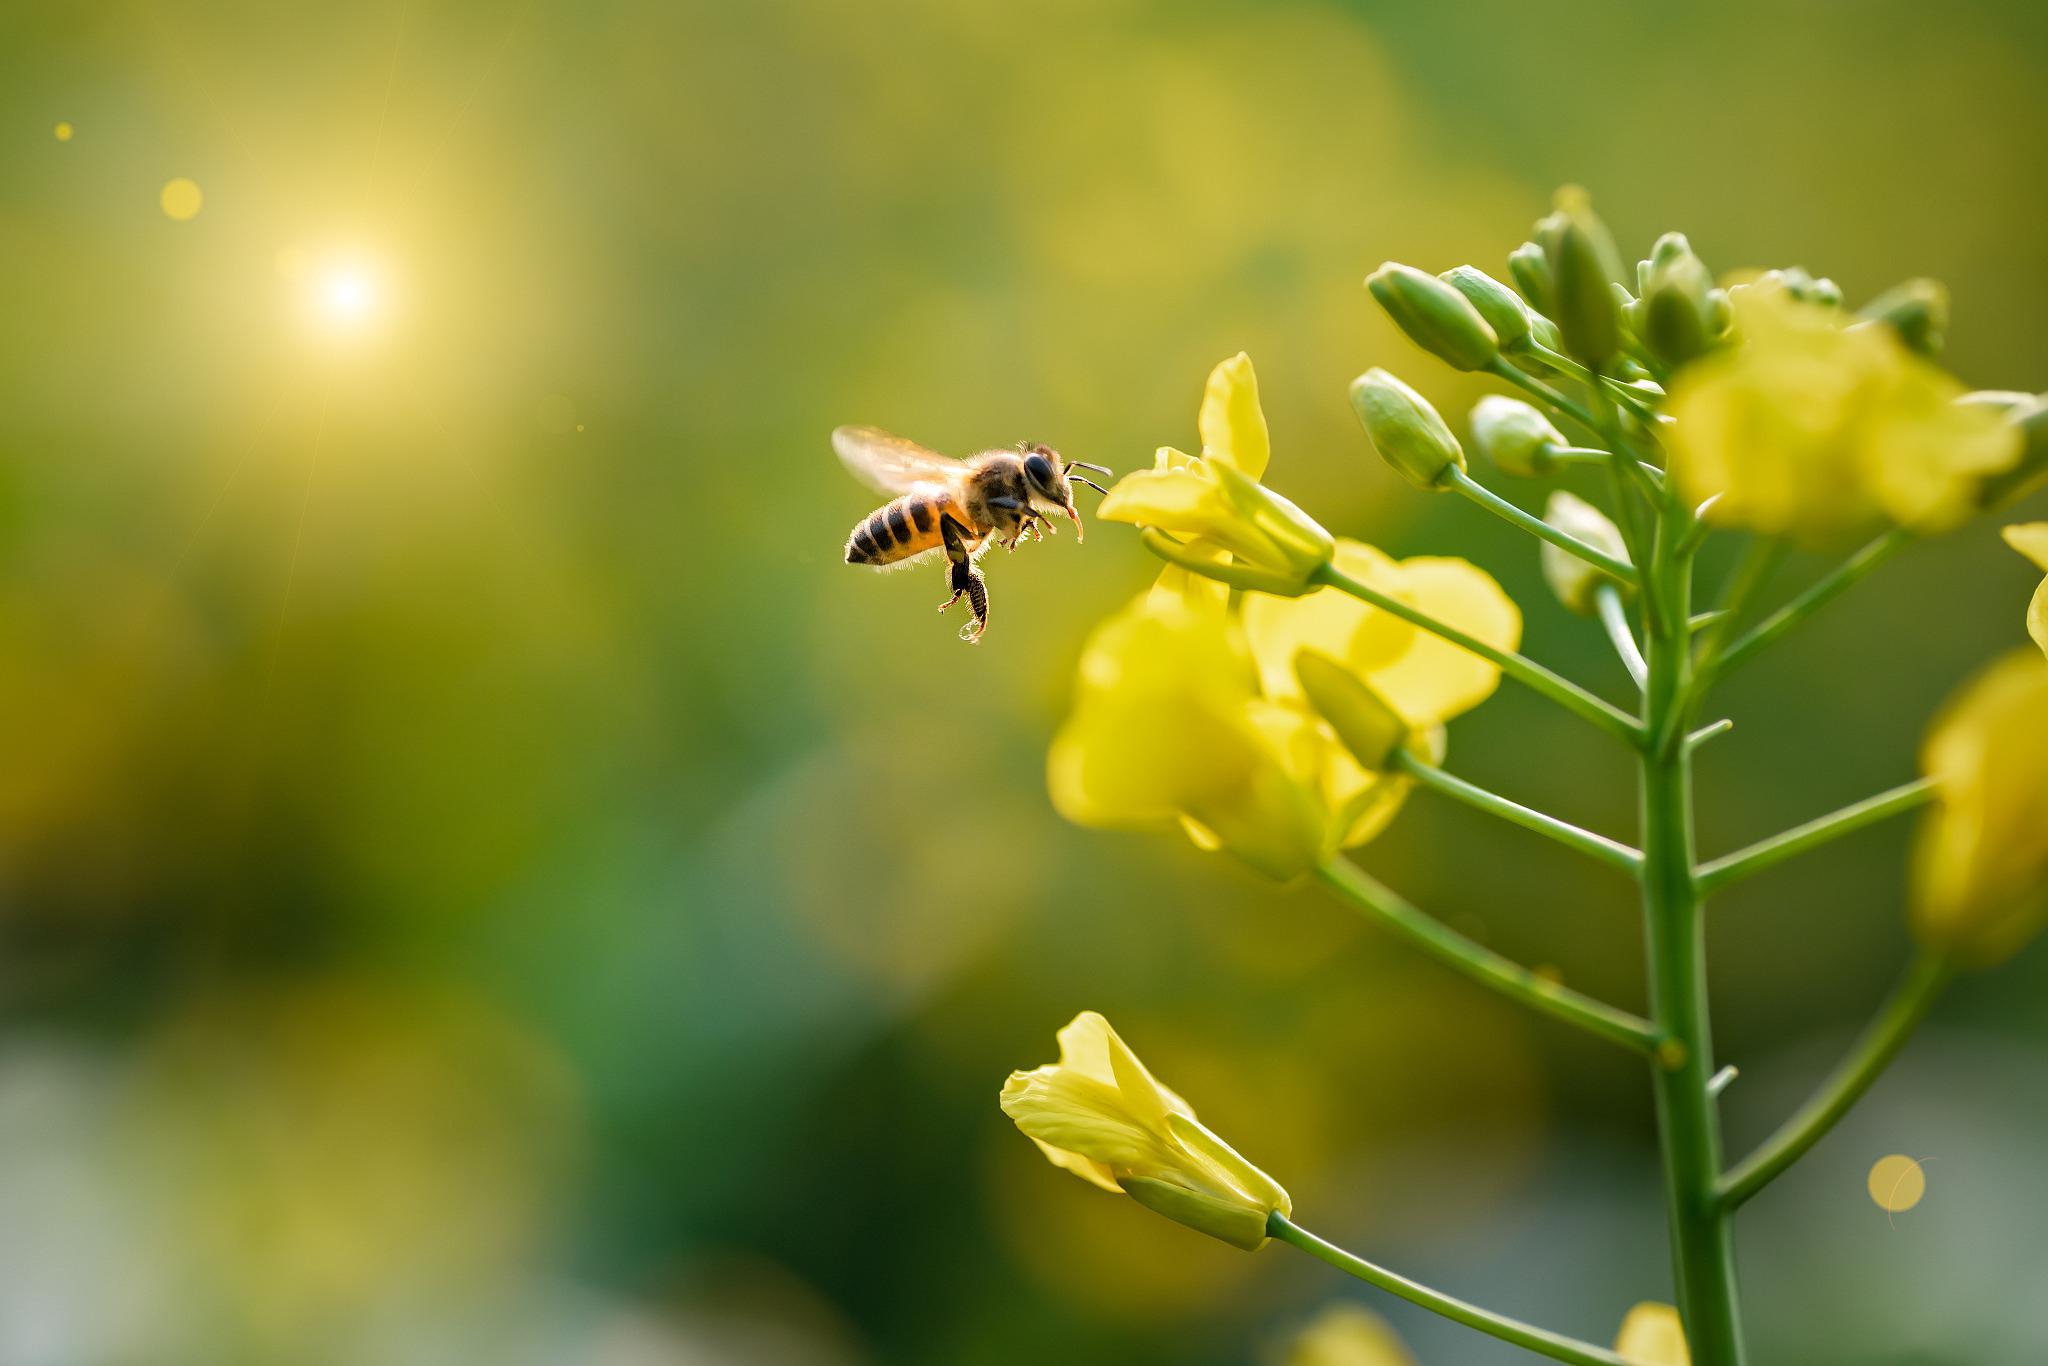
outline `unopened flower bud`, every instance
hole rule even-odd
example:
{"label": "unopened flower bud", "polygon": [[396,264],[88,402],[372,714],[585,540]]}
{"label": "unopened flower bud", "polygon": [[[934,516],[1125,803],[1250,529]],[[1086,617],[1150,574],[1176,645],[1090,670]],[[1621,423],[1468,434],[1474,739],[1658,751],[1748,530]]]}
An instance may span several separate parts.
{"label": "unopened flower bud", "polygon": [[1943,349],[1949,318],[1949,295],[1945,286],[1933,279],[1917,278],[1905,281],[1874,298],[1859,311],[1858,318],[1868,322],[1880,322],[1890,327],[1908,348],[1923,355],[1935,356]]}
{"label": "unopened flower bud", "polygon": [[1632,319],[1638,336],[1657,358],[1674,369],[1699,356],[1711,346],[1719,331],[1716,325],[1715,285],[1711,274],[1682,234],[1668,233],[1658,240],[1645,266],[1643,292]]}
{"label": "unopened flower bud", "polygon": [[[1540,549],[1542,571],[1553,592],[1568,609],[1588,616],[1596,610],[1595,592],[1601,583],[1615,581],[1604,570],[1563,548],[1544,541]],[[1617,559],[1627,561],[1628,555],[1625,541],[1613,523],[1595,507],[1567,491],[1554,491],[1546,506],[1544,519],[1547,524]]]}
{"label": "unopened flower bud", "polygon": [[1367,277],[1366,284],[1379,304],[1413,341],[1459,370],[1470,371],[1486,368],[1499,356],[1500,340],[1476,307],[1457,289],[1427,272],[1389,261]]}
{"label": "unopened flower bud", "polygon": [[1304,648],[1296,652],[1293,669],[1307,699],[1363,768],[1376,773],[1383,770],[1394,752],[1406,742],[1410,729],[1407,721],[1350,669],[1324,653]]}
{"label": "unopened flower bud", "polygon": [[1531,321],[1529,310],[1521,298],[1505,285],[1473,266],[1463,265],[1443,273],[1439,278],[1462,294],[1493,330],[1502,349],[1511,350],[1520,346],[1530,335]]}
{"label": "unopened flower bud", "polygon": [[1472,411],[1469,424],[1475,447],[1489,462],[1505,473],[1522,477],[1543,477],[1555,467],[1551,452],[1568,444],[1562,433],[1539,409],[1524,401],[1503,395],[1490,395],[1482,398]]}
{"label": "unopened flower bud", "polygon": [[1462,447],[1436,410],[1412,388],[1384,369],[1374,368],[1354,380],[1349,388],[1352,405],[1378,455],[1410,481],[1426,489],[1437,487],[1452,468],[1462,471],[1466,464]]}
{"label": "unopened flower bud", "polygon": [[1622,346],[1621,301],[1615,293],[1621,274],[1618,256],[1606,227],[1594,213],[1585,191],[1569,186],[1557,196],[1557,210],[1538,224],[1536,238],[1550,267],[1556,307],[1549,311],[1561,330],[1569,353],[1589,368],[1604,373]]}
{"label": "unopened flower bud", "polygon": [[1508,256],[1510,277],[1523,298],[1537,314],[1547,316],[1553,313],[1555,306],[1555,290],[1550,266],[1542,247],[1535,242],[1526,242]]}

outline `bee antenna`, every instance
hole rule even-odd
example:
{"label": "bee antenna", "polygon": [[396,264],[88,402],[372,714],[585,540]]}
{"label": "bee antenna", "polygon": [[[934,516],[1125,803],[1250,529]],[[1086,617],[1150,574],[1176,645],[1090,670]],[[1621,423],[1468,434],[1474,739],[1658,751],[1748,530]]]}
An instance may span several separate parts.
{"label": "bee antenna", "polygon": [[1068,460],[1066,466],[1066,471],[1070,473],[1074,469],[1078,468],[1090,470],[1106,477],[1113,475],[1113,471],[1106,467],[1091,463],[1073,460]]}
{"label": "bee antenna", "polygon": [[1084,476],[1076,475],[1070,475],[1072,481],[1085,485],[1106,496],[1109,491]]}

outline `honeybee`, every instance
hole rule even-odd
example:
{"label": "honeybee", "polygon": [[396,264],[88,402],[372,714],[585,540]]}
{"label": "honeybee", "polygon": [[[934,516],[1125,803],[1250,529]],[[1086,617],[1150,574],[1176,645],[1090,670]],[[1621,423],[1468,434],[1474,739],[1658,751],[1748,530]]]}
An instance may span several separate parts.
{"label": "honeybee", "polygon": [[1014,450],[987,450],[963,460],[942,456],[906,439],[870,426],[841,426],[832,433],[833,448],[855,478],[893,499],[864,519],[851,532],[845,548],[846,563],[888,567],[943,553],[948,563],[950,596],[938,609],[943,612],[965,596],[972,618],[959,633],[969,644],[978,641],[988,620],[988,596],[984,579],[975,562],[992,543],[1013,551],[1028,532],[1036,542],[1052,527],[1048,514],[1062,514],[1073,522],[1078,542],[1084,533],[1071,486],[1076,482],[1105,493],[1101,485],[1072,471],[1083,468],[1108,477],[1110,470],[1086,462],[1065,461],[1048,446],[1025,444]]}

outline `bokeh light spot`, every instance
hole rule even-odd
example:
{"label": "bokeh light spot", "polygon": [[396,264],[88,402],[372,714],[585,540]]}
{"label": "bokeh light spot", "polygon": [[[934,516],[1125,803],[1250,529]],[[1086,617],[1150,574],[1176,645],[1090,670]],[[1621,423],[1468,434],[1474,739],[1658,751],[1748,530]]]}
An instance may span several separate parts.
{"label": "bokeh light spot", "polygon": [[1903,1212],[1916,1206],[1925,1195],[1926,1179],[1920,1162],[1906,1155],[1893,1154],[1880,1158],[1870,1169],[1867,1183],[1870,1196],[1877,1205],[1889,1213]]}
{"label": "bokeh light spot", "polygon": [[199,186],[189,178],[179,177],[166,182],[160,194],[160,202],[163,212],[174,221],[188,221],[197,215],[203,205],[203,195]]}
{"label": "bokeh light spot", "polygon": [[55,139],[60,142],[67,142],[71,140],[74,134],[74,127],[69,121],[60,121],[55,125],[54,134]]}

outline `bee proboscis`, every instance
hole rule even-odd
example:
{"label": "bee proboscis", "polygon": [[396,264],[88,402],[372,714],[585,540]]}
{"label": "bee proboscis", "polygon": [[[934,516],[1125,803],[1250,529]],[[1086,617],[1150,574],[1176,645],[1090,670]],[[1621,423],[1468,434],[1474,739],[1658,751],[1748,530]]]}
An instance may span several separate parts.
{"label": "bee proboscis", "polygon": [[1048,446],[1031,444],[984,451],[963,460],[946,457],[877,427],[841,426],[832,433],[833,448],[856,478],[892,499],[856,525],[845,546],[846,563],[889,567],[943,554],[948,563],[949,598],[939,606],[942,612],[965,596],[972,618],[959,634],[970,643],[978,641],[988,620],[988,593],[976,561],[991,543],[1013,550],[1028,532],[1036,542],[1053,528],[1049,515],[1063,515],[1074,523],[1078,541],[1084,532],[1071,487],[1076,482],[1104,493],[1102,486],[1073,470],[1084,469],[1108,476],[1110,471],[1098,465],[1066,460]]}

